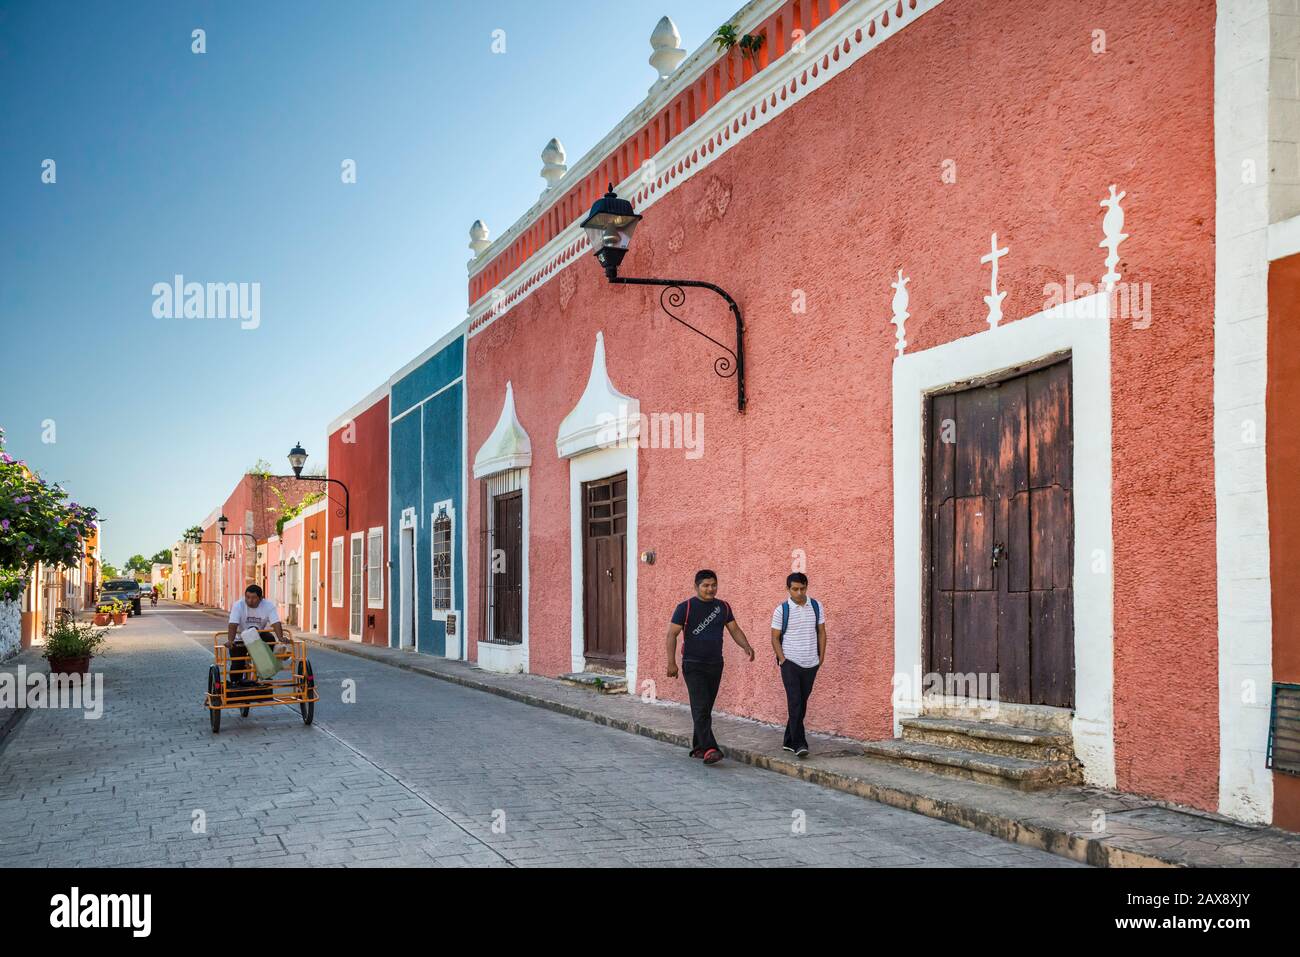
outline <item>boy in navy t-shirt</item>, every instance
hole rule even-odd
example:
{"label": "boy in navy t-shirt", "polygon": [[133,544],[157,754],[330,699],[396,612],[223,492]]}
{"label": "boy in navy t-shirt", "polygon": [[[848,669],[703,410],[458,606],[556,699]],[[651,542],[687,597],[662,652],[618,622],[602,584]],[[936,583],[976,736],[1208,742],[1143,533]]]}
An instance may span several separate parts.
{"label": "boy in navy t-shirt", "polygon": [[694,729],[690,756],[702,758],[705,764],[714,764],[724,757],[712,732],[712,710],[719,690],[723,667],[723,630],[727,631],[753,662],[755,654],[743,631],[733,617],[729,604],[716,598],[717,574],[705,568],[695,575],[696,596],[678,605],[673,613],[667,633],[667,677],[677,678],[676,649],[677,634],[683,634],[682,673],[688,689]]}

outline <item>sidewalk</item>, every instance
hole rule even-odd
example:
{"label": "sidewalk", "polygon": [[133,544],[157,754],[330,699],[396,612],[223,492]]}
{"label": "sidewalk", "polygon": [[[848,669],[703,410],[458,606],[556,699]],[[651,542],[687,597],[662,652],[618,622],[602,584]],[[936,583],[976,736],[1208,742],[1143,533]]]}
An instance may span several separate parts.
{"label": "sidewalk", "polygon": [[[723,714],[714,718],[714,728],[729,758],[982,832],[1098,867],[1165,866],[1208,867],[1300,867],[1300,835],[1272,828],[1241,825],[1221,817],[1101,788],[1079,787],[1027,792],[958,780],[895,766],[863,755],[859,741],[825,735],[810,734],[811,757],[800,760],[781,750],[781,728]],[[338,639],[295,634],[312,645],[382,663],[687,748],[692,734],[689,709],[674,702],[645,703],[635,695],[600,693],[548,678],[524,674],[497,674],[468,663]]]}

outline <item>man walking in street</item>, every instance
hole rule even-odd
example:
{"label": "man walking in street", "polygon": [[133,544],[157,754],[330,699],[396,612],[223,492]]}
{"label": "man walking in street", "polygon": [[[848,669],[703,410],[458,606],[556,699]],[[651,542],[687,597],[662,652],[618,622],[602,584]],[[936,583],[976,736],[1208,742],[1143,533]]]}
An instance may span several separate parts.
{"label": "man walking in street", "polygon": [[771,623],[772,641],[787,698],[788,718],[782,748],[805,758],[809,753],[804,724],[808,701],[818,669],[824,658],[827,639],[825,625],[824,610],[818,601],[808,596],[808,577],[799,571],[787,576],[786,585],[789,597],[775,608]]}
{"label": "man walking in street", "polygon": [[679,604],[673,613],[666,637],[668,678],[677,678],[676,641],[678,634],[683,634],[682,672],[688,691],[694,729],[690,756],[712,766],[724,757],[712,731],[712,711],[719,690],[723,668],[723,633],[724,627],[753,662],[755,654],[743,631],[735,620],[728,603],[717,599],[717,574],[705,568],[695,575],[696,595]]}

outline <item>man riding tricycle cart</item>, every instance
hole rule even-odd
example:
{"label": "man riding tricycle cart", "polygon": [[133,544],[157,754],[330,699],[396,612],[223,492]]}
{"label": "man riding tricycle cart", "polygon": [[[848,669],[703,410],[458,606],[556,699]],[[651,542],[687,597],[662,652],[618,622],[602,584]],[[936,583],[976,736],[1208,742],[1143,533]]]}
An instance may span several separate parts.
{"label": "man riding tricycle cart", "polygon": [[226,632],[217,632],[214,637],[214,662],[209,671],[205,705],[209,709],[212,731],[219,734],[222,711],[237,708],[242,716],[247,716],[251,708],[278,705],[298,705],[304,724],[311,725],[314,715],[314,705],[318,697],[304,642],[284,635],[274,602],[264,600],[260,586],[250,584],[243,599],[234,604]]}

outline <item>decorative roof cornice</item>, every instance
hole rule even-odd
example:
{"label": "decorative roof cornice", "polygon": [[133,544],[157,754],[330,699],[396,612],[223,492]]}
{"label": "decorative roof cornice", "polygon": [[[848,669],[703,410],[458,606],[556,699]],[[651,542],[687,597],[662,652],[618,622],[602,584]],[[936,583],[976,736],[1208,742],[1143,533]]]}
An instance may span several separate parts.
{"label": "decorative roof cornice", "polygon": [[[629,198],[638,212],[642,212],[751,134],[861,59],[862,57],[944,0],[851,0],[803,38],[803,49],[791,48],[740,86],[729,92],[649,160],[653,179],[638,168],[615,185],[619,195]],[[521,263],[469,306],[467,338],[471,338],[590,249],[577,217]],[[703,60],[704,48],[697,50],[660,94],[653,94],[639,110],[651,113],[667,99],[695,80],[714,60]],[[607,148],[622,143],[632,129],[626,121],[570,169],[562,184],[576,182],[609,157]],[[475,277],[516,237],[535,224],[551,202],[537,204],[487,251],[470,265]],[[766,4],[752,3],[741,12],[751,17],[740,25],[759,22],[782,4],[774,1]]]}

